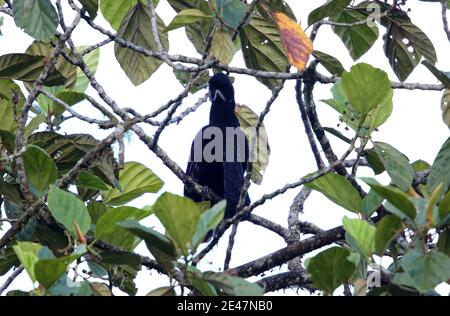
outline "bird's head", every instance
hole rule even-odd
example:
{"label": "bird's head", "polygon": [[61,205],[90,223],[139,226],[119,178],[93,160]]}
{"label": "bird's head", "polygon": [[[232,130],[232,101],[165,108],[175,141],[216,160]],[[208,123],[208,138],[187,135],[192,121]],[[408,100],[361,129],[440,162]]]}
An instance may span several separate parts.
{"label": "bird's head", "polygon": [[229,77],[225,74],[220,72],[215,74],[209,81],[209,86],[210,100],[213,102],[220,100],[225,101],[232,101],[234,104],[234,89],[231,81]]}

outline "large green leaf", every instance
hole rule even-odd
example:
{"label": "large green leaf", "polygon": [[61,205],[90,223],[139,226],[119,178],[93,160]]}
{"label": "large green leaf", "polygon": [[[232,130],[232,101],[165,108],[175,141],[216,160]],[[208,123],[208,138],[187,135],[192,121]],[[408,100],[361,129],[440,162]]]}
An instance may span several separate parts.
{"label": "large green leaf", "polygon": [[358,192],[346,178],[340,175],[332,173],[329,173],[309,183],[305,184],[305,186],[318,191],[325,195],[329,199],[335,203],[348,210],[357,213],[361,211],[362,204],[362,200]]}
{"label": "large green leaf", "polygon": [[33,186],[39,193],[40,197],[49,187],[49,185],[54,183],[58,176],[58,173],[56,165],[46,151],[36,146],[30,145],[24,154],[22,155],[25,171],[27,178]]}
{"label": "large green leaf", "polygon": [[329,72],[333,75],[337,76],[341,76],[342,74],[345,70],[343,66],[340,61],[336,58],[330,55],[320,51],[314,49],[313,54],[314,56],[319,59],[320,64]]}
{"label": "large green leaf", "polygon": [[415,175],[414,168],[410,164],[408,160],[405,155],[390,145],[386,143],[378,142],[374,142],[374,149],[384,166],[392,181],[399,189],[403,191],[407,191],[410,186]]}
{"label": "large green leaf", "polygon": [[[42,56],[35,56],[27,54],[7,54],[0,57],[0,79],[10,79],[19,80],[27,82],[32,82],[36,80],[44,69],[46,58]],[[52,86],[57,86],[65,83],[65,77],[56,70],[53,69],[45,81],[45,85]]]}
{"label": "large green leaf", "polygon": [[71,193],[60,189],[54,186],[51,186],[48,194],[47,201],[48,207],[51,213],[56,220],[65,226],[65,227],[73,236],[77,236],[77,232],[75,226],[75,221],[83,234],[87,233],[91,224],[91,219],[86,206],[78,197]]}
{"label": "large green leaf", "polygon": [[164,31],[166,32],[197,22],[207,18],[212,18],[203,12],[197,9],[185,9],[187,10],[180,11],[173,19],[170,23],[165,29]]}
{"label": "large green leaf", "polygon": [[416,216],[416,210],[413,203],[409,200],[407,195],[405,193],[394,187],[388,186],[383,186],[374,179],[370,178],[360,178],[365,182],[378,194],[389,201],[393,205],[403,214],[400,218],[405,218],[405,215],[412,220],[414,220]]}
{"label": "large green leaf", "polygon": [[411,249],[407,254],[402,257],[400,263],[407,276],[407,278],[400,278],[397,273],[392,282],[399,284],[404,284],[406,279],[408,285],[413,286],[422,293],[433,290],[437,285],[450,279],[450,257],[445,254],[438,251],[431,251],[428,253],[423,253],[422,251],[415,249]]}
{"label": "large green leaf", "polygon": [[238,27],[245,17],[248,9],[248,5],[243,3],[239,0],[223,0],[221,1],[216,1],[216,15],[220,17],[223,22],[228,26],[234,29]]}
{"label": "large green leaf", "polygon": [[450,138],[447,139],[442,146],[431,167],[429,177],[428,175],[427,190],[430,195],[441,182],[443,185],[441,192],[447,192],[450,184]]}
{"label": "large green leaf", "polygon": [[143,165],[137,162],[127,162],[119,174],[119,187],[122,189],[110,189],[112,190],[102,192],[103,202],[112,205],[119,205],[124,204],[140,196],[145,193],[156,193],[161,189],[164,183],[162,180],[149,169]]}
{"label": "large green leaf", "polygon": [[[59,56],[56,60],[55,69],[66,79],[65,87],[70,88],[74,86],[76,78],[77,67],[68,62],[63,56]],[[51,56],[53,49],[52,45],[36,41],[34,41],[27,49],[24,53],[36,56],[42,56],[47,59]],[[70,55],[70,50],[67,46],[64,50],[66,54]]]}
{"label": "large green leaf", "polygon": [[[249,156],[251,157],[252,165],[252,173],[251,180],[258,185],[262,183],[264,171],[268,165],[270,156],[270,148],[266,129],[264,124],[261,124],[258,135],[256,135],[256,127],[259,117],[254,111],[247,106],[238,104],[235,109],[235,114],[239,121],[240,126],[249,142]],[[256,141],[256,136],[258,137]]]}
{"label": "large green leaf", "polygon": [[[156,50],[157,46],[153,34],[151,27],[151,16],[148,7],[138,2],[129,12],[122,22],[118,32],[118,36],[137,45],[150,50]],[[136,86],[147,80],[159,67],[164,62],[154,57],[146,56],[136,51],[122,46],[116,42],[115,47],[115,56],[124,71],[133,84]],[[168,34],[164,32],[165,26],[164,22],[158,17],[158,31],[160,39],[165,50],[167,51],[169,47]]]}
{"label": "large green leaf", "polygon": [[350,4],[351,0],[330,0],[325,4],[311,11],[308,17],[308,25],[311,25],[323,19],[332,15],[335,15],[336,13],[341,11]]}
{"label": "large green leaf", "polygon": [[190,199],[180,196],[165,192],[158,199],[154,205],[154,212],[163,225],[166,230],[166,234],[169,235],[176,245],[182,252],[186,256],[187,256],[192,245],[192,239],[197,229],[197,227],[201,214],[201,210],[199,205]]}
{"label": "large green leaf", "polygon": [[[86,64],[91,72],[95,75],[98,66],[100,55],[100,49],[96,49],[83,56],[83,59]],[[85,75],[80,68],[77,68],[76,81],[75,86],[71,90],[75,92],[84,93],[87,88],[89,84],[89,80]],[[82,51],[89,46],[82,46],[78,48],[77,47],[78,51]]]}
{"label": "large green leaf", "polygon": [[100,0],[100,9],[103,16],[110,24],[114,30],[118,30],[123,20],[126,16],[129,11],[138,3],[138,0]]}
{"label": "large green leaf", "polygon": [[362,254],[367,257],[372,255],[375,250],[375,241],[376,227],[370,224],[366,221],[358,219],[351,219],[345,216],[343,220],[343,225],[346,232],[356,244],[357,250]]}
{"label": "large green leaf", "polygon": [[121,227],[127,230],[138,237],[144,240],[148,249],[161,265],[166,268],[167,273],[171,271],[173,266],[173,261],[175,261],[177,257],[176,247],[171,240],[167,237],[156,231],[151,228],[146,227],[140,224],[135,220],[128,220],[117,224]]}
{"label": "large green leaf", "polygon": [[388,215],[383,217],[381,221],[377,223],[377,226],[375,238],[375,248],[378,255],[383,256],[385,251],[388,247],[390,243],[401,230],[402,228],[402,224],[401,219],[393,215]]}
{"label": "large green leaf", "polygon": [[264,293],[264,289],[258,285],[254,283],[249,282],[244,279],[228,275],[224,273],[206,272],[203,275],[204,279],[216,287],[220,289],[226,294],[232,296],[262,296]]}
{"label": "large green leaf", "polygon": [[362,115],[366,114],[375,107],[382,105],[386,97],[392,90],[390,81],[386,73],[382,70],[365,63],[360,63],[351,67],[350,72],[344,72],[341,77],[340,84],[343,92],[352,106]]}
{"label": "large green leaf", "polygon": [[[249,25],[245,26],[240,33],[241,45],[242,50],[246,67],[251,69],[267,71],[285,72],[288,66],[287,55],[286,57],[277,26],[269,19],[258,16],[254,16]],[[263,78],[256,78],[272,90],[273,90],[280,85],[280,81],[275,79]]]}
{"label": "large green leaf", "polygon": [[239,48],[237,42],[233,42],[231,35],[229,31],[223,27],[220,27],[214,34],[211,46],[211,50],[210,52],[215,58],[219,60],[219,62],[225,64],[229,64],[232,60],[234,55]]}
{"label": "large green leaf", "polygon": [[365,218],[370,218],[371,216],[378,208],[383,202],[385,198],[379,194],[373,189],[371,189],[368,193],[363,199],[362,206],[362,213],[367,217]]}
{"label": "large green leaf", "polygon": [[66,271],[68,263],[64,260],[59,258],[57,259],[47,259],[41,260],[36,263],[34,268],[35,272],[35,276],[37,280],[44,288],[49,289],[55,282],[59,280]]}
{"label": "large green leaf", "polygon": [[123,207],[114,208],[107,211],[102,215],[100,217],[97,221],[95,229],[95,238],[112,244],[119,247],[129,250],[133,250],[137,245],[139,241],[134,234],[119,226],[118,223],[122,222],[129,219],[140,220],[150,215],[152,212],[128,206],[121,206]]}
{"label": "large green leaf", "polygon": [[383,25],[386,27],[387,31],[384,37],[384,48],[385,54],[388,59],[391,66],[398,78],[402,81],[406,80],[413,70],[420,62],[422,56],[433,64],[437,61],[436,53],[433,44],[424,32],[415,25],[411,23],[410,19],[406,16],[402,17],[397,16],[395,17],[390,17],[382,20]]}
{"label": "large green leaf", "polygon": [[189,264],[186,268],[186,274],[185,272],[186,280],[204,296],[218,296],[217,291],[215,287],[210,283],[203,278],[203,276],[202,272],[195,267]]}
{"label": "large green leaf", "polygon": [[95,17],[96,17],[99,5],[99,0],[79,0],[83,7],[88,13],[91,18],[91,19],[95,19]]}
{"label": "large green leaf", "polygon": [[194,252],[198,246],[203,242],[205,237],[209,231],[215,229],[218,224],[222,221],[224,215],[226,204],[226,199],[214,205],[212,208],[211,208],[203,212],[199,219],[196,231],[192,239],[192,248]]}
{"label": "large green leaf", "polygon": [[13,248],[18,258],[22,265],[28,273],[32,281],[35,282],[36,280],[34,269],[36,264],[39,260],[39,253],[42,248],[43,247],[39,244],[31,242],[17,242],[17,244],[13,246]]}
{"label": "large green leaf", "polygon": [[[352,27],[332,26],[333,30],[341,39],[349,52],[354,61],[358,59],[362,56],[373,46],[378,37],[378,29],[376,25],[370,26],[366,24],[360,24]],[[351,9],[345,9],[333,15],[330,19],[335,22],[350,24],[364,20],[368,17],[361,12]]]}
{"label": "large green leaf", "polygon": [[321,252],[309,260],[307,266],[307,270],[310,275],[315,287],[324,291],[329,294],[332,294],[335,289],[350,278],[356,268],[354,263],[348,260],[348,256],[350,255],[350,251],[346,249],[338,247],[333,247]]}
{"label": "large green leaf", "polygon": [[50,0],[14,0],[13,11],[13,15],[16,25],[21,28],[28,34],[37,40],[42,41],[49,41],[55,33],[59,22],[57,13]]}
{"label": "large green leaf", "polygon": [[79,186],[90,189],[95,190],[106,190],[109,188],[108,187],[103,180],[96,176],[84,170],[82,171],[81,171],[76,182],[76,185]]}
{"label": "large green leaf", "polygon": [[[361,110],[367,110],[365,105],[359,109],[350,102],[342,86],[341,81],[339,81],[332,87],[333,99],[323,100],[322,101],[329,105],[342,115],[339,119],[363,136],[366,136],[385,122],[391,114],[393,109],[393,90],[391,89],[387,90],[383,100],[375,104],[372,103],[371,109],[366,113],[361,113]],[[358,97],[353,93],[351,97],[354,99]]]}
{"label": "large green leaf", "polygon": [[[209,35],[214,25],[214,19],[203,19],[197,22],[186,26],[185,30],[188,38],[192,43],[196,49],[199,54],[203,55],[205,51],[207,44]],[[206,15],[210,15],[212,14],[210,6],[208,2],[203,0],[167,0],[170,5],[177,13],[187,9],[197,9],[201,11]]]}

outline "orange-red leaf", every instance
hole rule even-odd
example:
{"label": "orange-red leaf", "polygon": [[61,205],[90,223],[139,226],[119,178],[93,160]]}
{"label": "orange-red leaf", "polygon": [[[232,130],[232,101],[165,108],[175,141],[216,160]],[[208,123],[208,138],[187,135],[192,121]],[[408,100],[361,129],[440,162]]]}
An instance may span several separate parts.
{"label": "orange-red leaf", "polygon": [[74,224],[78,239],[79,243],[82,244],[86,244],[86,240],[76,220],[74,218],[73,220],[73,224]]}
{"label": "orange-red leaf", "polygon": [[303,70],[304,69],[313,50],[313,45],[311,41],[299,24],[292,20],[283,13],[279,12],[271,13],[273,19],[277,25],[279,30],[281,39],[290,64],[294,66],[299,70]]}

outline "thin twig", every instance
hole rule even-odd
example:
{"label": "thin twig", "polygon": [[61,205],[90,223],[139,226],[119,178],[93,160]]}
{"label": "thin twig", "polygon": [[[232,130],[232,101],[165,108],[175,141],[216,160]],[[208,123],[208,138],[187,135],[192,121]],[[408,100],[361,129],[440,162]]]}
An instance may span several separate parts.
{"label": "thin twig", "polygon": [[21,266],[20,266],[9,276],[0,288],[0,295],[4,292],[19,275],[23,272],[24,268]]}

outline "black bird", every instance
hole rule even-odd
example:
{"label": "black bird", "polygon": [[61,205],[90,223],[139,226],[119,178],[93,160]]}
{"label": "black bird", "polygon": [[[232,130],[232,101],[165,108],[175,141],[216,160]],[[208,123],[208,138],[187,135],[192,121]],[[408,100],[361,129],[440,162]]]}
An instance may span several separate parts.
{"label": "black bird", "polygon": [[[222,73],[216,73],[209,81],[209,90],[211,105],[209,124],[201,129],[192,143],[190,155],[186,173],[201,185],[212,191],[222,198],[227,199],[227,204],[224,217],[226,219],[234,216],[244,181],[244,175],[249,162],[248,145],[245,135],[239,128],[239,122],[235,114],[235,108],[234,89],[231,81],[228,76]],[[205,199],[185,186],[184,195],[197,202],[205,201]],[[250,205],[248,193],[245,198],[245,205]]]}

